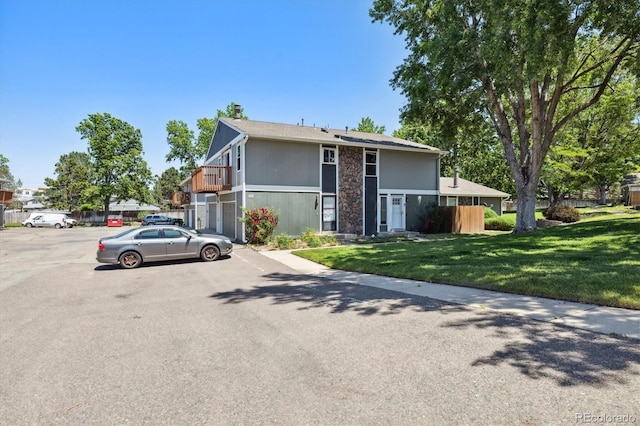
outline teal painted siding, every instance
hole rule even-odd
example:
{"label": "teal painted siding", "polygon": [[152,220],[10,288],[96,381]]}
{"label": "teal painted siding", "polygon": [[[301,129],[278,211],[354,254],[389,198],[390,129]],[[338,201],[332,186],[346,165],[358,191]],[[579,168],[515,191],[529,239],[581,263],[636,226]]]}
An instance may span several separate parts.
{"label": "teal painted siding", "polygon": [[320,216],[321,210],[319,194],[309,193],[283,192],[247,192],[246,207],[249,209],[261,207],[270,207],[279,215],[279,224],[275,231],[275,236],[283,232],[289,235],[298,236],[308,228],[310,228],[317,232],[320,232]]}

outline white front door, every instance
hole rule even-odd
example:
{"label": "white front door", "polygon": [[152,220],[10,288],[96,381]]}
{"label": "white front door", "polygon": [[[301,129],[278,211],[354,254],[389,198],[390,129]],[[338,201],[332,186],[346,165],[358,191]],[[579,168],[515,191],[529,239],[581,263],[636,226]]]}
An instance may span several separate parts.
{"label": "white front door", "polygon": [[391,209],[391,229],[404,229],[403,220],[403,196],[393,195],[391,200],[392,204]]}

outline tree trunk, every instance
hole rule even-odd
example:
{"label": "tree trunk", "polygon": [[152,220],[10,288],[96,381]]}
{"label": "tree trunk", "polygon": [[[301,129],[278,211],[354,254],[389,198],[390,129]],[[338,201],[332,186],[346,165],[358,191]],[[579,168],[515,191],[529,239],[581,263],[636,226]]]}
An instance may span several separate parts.
{"label": "tree trunk", "polygon": [[548,191],[549,207],[555,207],[559,204],[560,200],[560,195],[558,190],[552,185],[548,185]]}
{"label": "tree trunk", "polygon": [[607,195],[607,190],[606,186],[599,186],[599,199],[600,197],[599,204],[602,205],[606,205],[607,203],[606,197]]}
{"label": "tree trunk", "polygon": [[514,230],[514,233],[534,231],[537,227],[536,224],[535,211],[536,201],[537,199],[536,186],[530,184],[522,188],[518,188],[517,197],[516,226]]}
{"label": "tree trunk", "polygon": [[110,198],[105,201],[104,202],[104,215],[105,223],[108,223],[108,218],[110,211],[109,213]]}

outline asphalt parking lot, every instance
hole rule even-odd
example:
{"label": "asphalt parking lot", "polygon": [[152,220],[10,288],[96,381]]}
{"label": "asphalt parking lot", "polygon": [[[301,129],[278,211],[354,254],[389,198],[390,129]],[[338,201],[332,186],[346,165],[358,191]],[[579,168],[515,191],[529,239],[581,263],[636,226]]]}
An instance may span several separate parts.
{"label": "asphalt parking lot", "polygon": [[99,237],[121,232],[122,228],[78,228],[62,230],[11,228],[0,231],[0,425],[35,424],[449,424],[579,424],[583,423],[636,424],[640,421],[640,350],[637,341],[549,324],[414,296],[304,275],[239,244],[230,257],[215,262],[187,261],[152,264],[129,271],[94,261]]}

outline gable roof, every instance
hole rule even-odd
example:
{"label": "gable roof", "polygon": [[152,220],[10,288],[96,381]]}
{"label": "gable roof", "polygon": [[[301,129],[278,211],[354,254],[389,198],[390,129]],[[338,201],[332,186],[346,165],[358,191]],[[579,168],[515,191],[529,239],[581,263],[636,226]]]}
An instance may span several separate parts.
{"label": "gable roof", "polygon": [[388,148],[417,150],[441,154],[447,152],[434,147],[382,134],[360,132],[344,129],[340,130],[320,127],[295,125],[221,117],[220,120],[231,127],[253,138],[285,140],[331,144],[377,148]]}
{"label": "gable roof", "polygon": [[443,196],[473,196],[496,197],[509,197],[510,194],[488,187],[464,179],[458,178],[458,187],[454,189],[454,178],[450,177],[440,177],[440,194]]}

